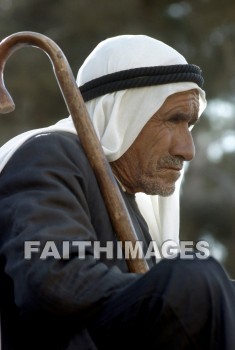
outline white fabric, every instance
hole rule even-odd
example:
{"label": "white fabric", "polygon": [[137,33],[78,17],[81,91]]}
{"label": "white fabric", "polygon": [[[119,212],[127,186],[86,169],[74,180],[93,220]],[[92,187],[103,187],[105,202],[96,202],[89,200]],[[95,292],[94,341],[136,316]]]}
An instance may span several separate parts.
{"label": "white fabric", "polygon": [[[206,107],[205,92],[194,83],[187,82],[148,87],[129,89],[105,95],[90,101],[86,103],[87,109],[108,160],[113,161],[119,158],[131,145],[143,127],[151,117],[162,105],[169,95],[179,92],[197,88],[199,92],[200,102],[199,117]],[[92,79],[111,73],[125,69],[152,66],[180,64],[187,64],[185,58],[172,48],[158,40],[142,35],[125,35],[107,39],[98,45],[85,61],[78,72],[77,83],[80,86]],[[137,194],[137,202],[148,224],[152,238],[156,240],[159,246],[167,239],[171,239],[177,242],[179,241],[179,197],[181,180],[178,180],[174,194],[168,197],[152,196],[147,196],[143,194]],[[24,133],[11,140],[0,149],[0,171],[18,148],[23,143],[30,137],[39,133],[62,130],[76,133],[71,116],[50,127],[34,130]]]}

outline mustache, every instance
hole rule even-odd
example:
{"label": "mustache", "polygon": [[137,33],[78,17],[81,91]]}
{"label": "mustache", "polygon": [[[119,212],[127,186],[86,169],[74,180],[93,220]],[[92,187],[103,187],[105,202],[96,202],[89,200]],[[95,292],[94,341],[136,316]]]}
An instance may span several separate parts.
{"label": "mustache", "polygon": [[159,160],[158,165],[159,166],[162,168],[178,168],[182,169],[184,162],[184,161],[183,157],[177,156],[166,155]]}

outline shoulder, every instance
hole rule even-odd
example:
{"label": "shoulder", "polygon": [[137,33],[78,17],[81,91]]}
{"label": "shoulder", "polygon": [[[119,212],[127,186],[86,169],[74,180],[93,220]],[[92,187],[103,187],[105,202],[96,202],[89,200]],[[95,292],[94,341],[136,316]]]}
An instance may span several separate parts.
{"label": "shoulder", "polygon": [[89,162],[85,154],[81,144],[77,135],[72,133],[66,132],[57,131],[53,132],[41,133],[36,135],[26,141],[18,148],[9,161],[6,168],[16,167],[20,167],[26,165],[37,165],[41,166],[46,165],[61,164],[65,163],[76,166],[83,167],[89,167]]}
{"label": "shoulder", "polygon": [[78,154],[82,157],[86,157],[81,144],[77,135],[69,132],[59,131],[52,131],[54,132],[41,133],[36,135],[25,141],[23,145],[16,151],[15,155],[17,156],[17,153],[31,153],[35,152],[35,155],[42,154],[44,158],[49,157],[54,154],[55,155],[62,155],[64,154],[68,156],[78,155]]}
{"label": "shoulder", "polygon": [[24,186],[23,182],[31,183],[33,181],[52,181],[52,178],[71,184],[76,184],[78,181],[87,191],[91,186],[94,187],[96,182],[95,176],[85,153],[82,147],[77,135],[67,132],[50,132],[36,135],[24,142],[13,155],[4,168],[1,174],[1,186],[7,186],[7,184],[18,183],[18,186]]}

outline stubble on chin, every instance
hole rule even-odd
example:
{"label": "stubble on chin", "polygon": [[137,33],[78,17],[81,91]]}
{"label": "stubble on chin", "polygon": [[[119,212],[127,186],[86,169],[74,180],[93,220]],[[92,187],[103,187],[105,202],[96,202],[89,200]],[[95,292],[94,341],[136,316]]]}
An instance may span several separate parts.
{"label": "stubble on chin", "polygon": [[175,182],[163,183],[158,179],[149,178],[148,176],[144,177],[143,176],[141,177],[140,175],[139,180],[140,188],[142,188],[142,192],[149,195],[159,195],[165,197],[167,197],[173,194],[175,190]]}

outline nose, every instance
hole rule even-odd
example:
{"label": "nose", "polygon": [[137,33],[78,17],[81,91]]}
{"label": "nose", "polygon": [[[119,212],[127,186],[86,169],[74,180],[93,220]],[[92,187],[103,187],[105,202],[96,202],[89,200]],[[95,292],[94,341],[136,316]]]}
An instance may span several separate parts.
{"label": "nose", "polygon": [[179,134],[175,135],[174,139],[172,143],[171,154],[175,156],[181,157],[186,161],[190,161],[194,158],[195,154],[195,147],[192,135],[188,128],[183,131],[182,130]]}

